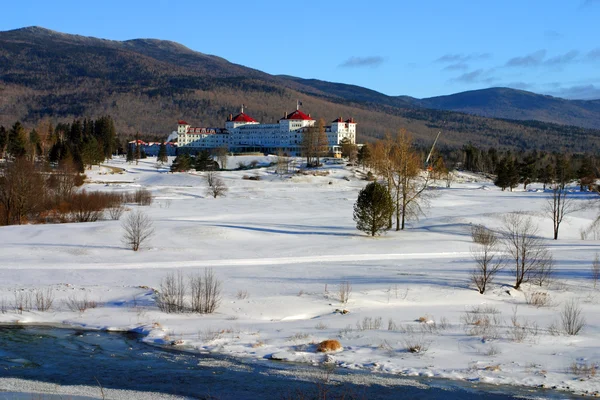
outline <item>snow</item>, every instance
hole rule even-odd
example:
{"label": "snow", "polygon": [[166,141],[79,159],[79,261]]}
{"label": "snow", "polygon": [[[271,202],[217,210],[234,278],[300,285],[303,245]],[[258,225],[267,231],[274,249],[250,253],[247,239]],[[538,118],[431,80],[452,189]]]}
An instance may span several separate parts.
{"label": "snow", "polygon": [[[351,211],[359,190],[366,184],[360,170],[333,163],[323,165],[326,176],[297,175],[279,177],[267,166],[275,157],[229,158],[229,167],[257,160],[262,169],[219,172],[229,190],[225,198],[206,197],[203,172],[169,174],[166,168],[156,168],[155,159],[142,160],[137,166],[118,159],[87,172],[86,189],[121,192],[145,188],[155,195],[152,206],[127,205],[129,210],[141,209],[153,219],[156,235],[137,253],[126,248],[121,241],[122,230],[120,221],[107,220],[91,223],[0,227],[1,259],[0,303],[7,308],[0,316],[2,323],[58,323],[105,330],[133,330],[145,333],[147,343],[161,345],[175,343],[184,350],[219,353],[252,360],[272,358],[313,364],[328,362],[342,367],[397,374],[560,389],[591,394],[600,392],[600,380],[593,373],[575,375],[571,366],[596,367],[600,361],[600,291],[595,289],[589,273],[600,242],[580,239],[580,231],[587,228],[598,214],[594,208],[570,214],[561,225],[559,241],[551,241],[552,221],[540,212],[548,196],[537,184],[526,191],[502,192],[488,180],[475,174],[460,174],[450,189],[440,182],[432,194],[427,215],[409,224],[406,230],[371,238],[356,230]],[[556,279],[547,289],[527,285],[514,291],[509,267],[482,296],[468,282],[472,268],[470,226],[477,223],[499,230],[502,214],[521,210],[534,218],[556,261]],[[211,266],[223,284],[223,301],[214,315],[164,314],[155,307],[154,290],[169,271],[181,270],[186,275]],[[547,327],[559,322],[563,303],[576,298],[588,323],[578,336],[551,335]],[[52,311],[15,313],[10,307],[15,295],[51,286],[56,296]],[[494,331],[470,335],[475,327],[463,324],[466,313],[487,307],[499,325]],[[64,300],[84,297],[100,304],[81,313],[68,310]],[[338,339],[345,350],[327,355],[315,352],[316,344],[325,339]],[[551,305],[539,308],[526,304],[526,295],[539,291],[548,293]],[[511,319],[515,313],[520,326],[529,325],[531,333],[517,342]],[[339,286],[346,281],[353,286],[348,304],[339,303]],[[427,348],[414,354],[406,351],[407,344],[421,344]],[[574,192],[579,202],[593,196]],[[242,179],[244,175],[261,177],[259,181]]]}

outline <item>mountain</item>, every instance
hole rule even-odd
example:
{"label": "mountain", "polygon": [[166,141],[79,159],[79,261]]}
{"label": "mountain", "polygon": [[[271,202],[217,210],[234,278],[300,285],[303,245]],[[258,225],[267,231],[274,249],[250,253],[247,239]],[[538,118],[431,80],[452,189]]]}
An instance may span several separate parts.
{"label": "mountain", "polygon": [[[114,41],[61,33],[38,27],[0,32],[0,125],[9,126],[18,119],[31,128],[41,121],[50,119],[55,123],[86,117],[95,118],[107,114],[112,116],[120,135],[130,136],[138,132],[166,136],[174,130],[177,119],[183,119],[197,126],[222,127],[228,115],[237,111],[243,103],[248,113],[261,122],[274,122],[295,107],[297,99],[301,99],[305,111],[329,121],[340,116],[357,120],[360,142],[383,136],[385,132],[395,133],[401,126],[412,133],[419,144],[429,146],[440,129],[444,132],[440,139],[440,146],[460,147],[469,142],[482,147],[497,146],[505,148],[568,151],[600,151],[600,131],[580,127],[532,121],[518,121],[477,116],[475,106],[464,98],[460,112],[444,110],[445,105],[461,105],[459,101],[416,99],[406,96],[390,96],[358,86],[270,74],[230,62],[222,58],[197,52],[177,43],[153,39]],[[488,109],[519,109],[520,105],[511,104],[513,92],[509,91],[488,101]],[[564,123],[558,116],[562,111],[559,104],[546,115],[557,117],[552,121]],[[540,103],[546,97],[532,94],[529,103]],[[504,106],[493,106],[500,98],[504,98]],[[594,115],[594,108],[589,106],[590,118]]]}
{"label": "mountain", "polygon": [[426,108],[461,112],[494,118],[500,118],[518,120],[535,120],[567,125],[572,125],[595,129],[600,129],[600,100],[567,100],[546,95],[541,95],[526,91],[507,88],[490,88],[479,90],[469,91],[450,95],[413,100],[412,104]]}

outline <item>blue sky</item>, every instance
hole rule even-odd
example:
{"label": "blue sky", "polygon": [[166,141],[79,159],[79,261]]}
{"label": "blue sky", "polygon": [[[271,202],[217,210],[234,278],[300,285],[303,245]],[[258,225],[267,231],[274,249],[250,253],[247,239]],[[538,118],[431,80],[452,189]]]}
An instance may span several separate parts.
{"label": "blue sky", "polygon": [[23,1],[3,3],[0,31],[35,25],[63,32],[116,40],[155,38],[176,41],[196,51],[220,56],[233,62],[274,74],[282,74],[359,85],[391,95],[408,95],[421,98],[495,86],[505,86],[569,98],[600,98],[600,0],[474,0],[368,1],[308,0],[300,2],[262,1],[112,1]]}

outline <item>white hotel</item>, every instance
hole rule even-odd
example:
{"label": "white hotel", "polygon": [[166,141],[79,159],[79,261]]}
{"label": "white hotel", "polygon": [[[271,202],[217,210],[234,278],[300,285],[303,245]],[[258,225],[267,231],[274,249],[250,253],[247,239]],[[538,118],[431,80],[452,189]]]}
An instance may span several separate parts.
{"label": "white hotel", "polygon": [[[240,114],[235,116],[230,115],[225,124],[225,128],[211,128],[193,127],[183,120],[178,121],[177,138],[178,147],[195,151],[227,147],[228,151],[240,153],[247,152],[254,152],[275,153],[280,150],[291,156],[301,155],[302,134],[305,129],[314,125],[316,121],[300,110],[298,105],[297,110],[280,119],[278,123],[268,124],[262,124],[244,113],[243,106]],[[353,119],[343,120],[339,118],[326,127],[326,133],[328,138],[330,151],[335,155],[341,155],[341,143],[345,138],[355,145],[356,141],[356,124]]]}

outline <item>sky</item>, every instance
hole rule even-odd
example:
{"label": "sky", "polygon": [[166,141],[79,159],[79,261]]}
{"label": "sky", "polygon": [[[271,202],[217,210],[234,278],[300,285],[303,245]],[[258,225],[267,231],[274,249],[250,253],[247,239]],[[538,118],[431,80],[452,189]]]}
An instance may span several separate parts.
{"label": "sky", "polygon": [[38,26],[62,32],[115,40],[153,38],[175,41],[202,53],[220,56],[232,62],[267,72],[362,86],[390,95],[405,95],[422,98],[492,87],[508,87],[572,99],[600,99],[600,0],[438,0],[404,1],[306,0],[297,3],[267,0],[241,1],[105,0],[97,2],[61,0],[51,1],[23,0],[3,3],[1,7],[0,31],[30,26]]}

